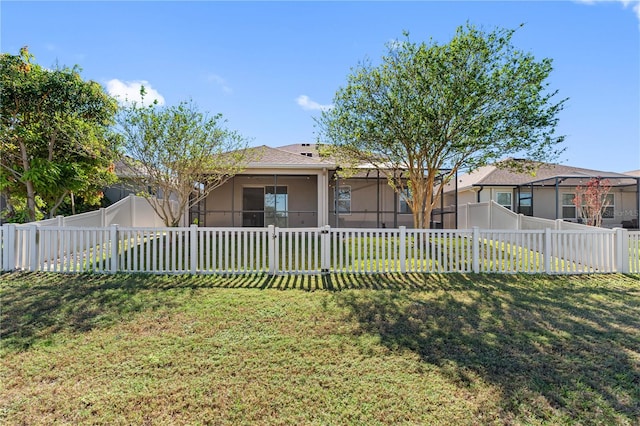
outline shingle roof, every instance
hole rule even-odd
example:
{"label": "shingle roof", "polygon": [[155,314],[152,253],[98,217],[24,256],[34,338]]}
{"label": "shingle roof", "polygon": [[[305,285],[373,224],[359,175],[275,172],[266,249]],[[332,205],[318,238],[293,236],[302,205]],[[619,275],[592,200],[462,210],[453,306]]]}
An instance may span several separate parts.
{"label": "shingle roof", "polygon": [[313,143],[299,143],[297,144],[293,144],[277,147],[277,149],[283,150],[288,152],[297,154],[301,155],[306,154],[311,154],[310,157],[321,158],[317,150],[317,145]]}
{"label": "shingle roof", "polygon": [[[335,167],[335,164],[324,160],[316,156],[311,156],[303,155],[304,150],[297,153],[291,149],[292,145],[278,148],[274,148],[263,145],[258,147],[250,148],[256,159],[247,164],[247,168],[285,167],[291,167],[295,166],[299,167],[320,168],[326,168]],[[315,147],[312,151],[315,152]]]}
{"label": "shingle roof", "polygon": [[[491,165],[481,167],[470,173],[458,177],[458,188],[459,190],[474,186],[515,186],[533,183],[542,184],[544,183],[549,184],[554,183],[556,177],[563,178],[588,179],[594,177],[600,177],[623,180],[630,176],[625,174],[612,172],[601,171],[557,164],[543,163],[539,163],[538,169],[533,173],[521,172],[517,172]],[[453,184],[449,183],[445,192],[449,192],[454,190]]]}

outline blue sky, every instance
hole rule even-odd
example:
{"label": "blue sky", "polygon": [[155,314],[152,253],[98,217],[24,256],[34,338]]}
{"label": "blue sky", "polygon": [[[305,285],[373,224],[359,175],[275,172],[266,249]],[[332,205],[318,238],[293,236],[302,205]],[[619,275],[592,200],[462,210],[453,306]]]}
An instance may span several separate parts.
{"label": "blue sky", "polygon": [[569,100],[560,117],[559,133],[566,135],[566,152],[558,162],[580,167],[621,172],[640,168],[640,7],[637,1],[471,2],[149,2],[0,2],[0,51],[15,54],[26,44],[42,66],[79,64],[84,78],[98,81],[115,95],[144,82],[148,90],[168,105],[192,98],[202,110],[223,114],[229,127],[252,139],[252,145],[276,146],[317,140],[314,119],[322,108],[330,105],[337,89],[344,84],[351,68],[367,57],[375,61],[385,52],[385,45],[409,30],[412,41],[434,39],[442,43],[449,41],[458,26],[468,22],[489,30],[497,26],[511,28],[526,24],[514,37],[513,44],[538,58],[551,57],[555,64],[549,83]]}

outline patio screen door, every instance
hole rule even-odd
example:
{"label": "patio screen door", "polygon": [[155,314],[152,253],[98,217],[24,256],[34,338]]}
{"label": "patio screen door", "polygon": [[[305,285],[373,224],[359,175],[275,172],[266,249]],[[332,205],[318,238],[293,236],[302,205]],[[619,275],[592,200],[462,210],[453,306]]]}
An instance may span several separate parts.
{"label": "patio screen door", "polygon": [[260,187],[245,187],[243,190],[243,227],[264,227],[264,188]]}
{"label": "patio screen door", "polygon": [[243,226],[248,227],[262,227],[270,225],[274,225],[278,227],[286,227],[288,223],[288,194],[286,186],[266,186],[264,187],[247,187],[243,188]]}

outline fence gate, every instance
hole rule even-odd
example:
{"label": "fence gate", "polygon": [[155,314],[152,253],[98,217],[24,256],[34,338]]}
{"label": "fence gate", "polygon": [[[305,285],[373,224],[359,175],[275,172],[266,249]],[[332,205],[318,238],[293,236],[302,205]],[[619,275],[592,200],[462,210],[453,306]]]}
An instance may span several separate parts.
{"label": "fence gate", "polygon": [[328,253],[330,248],[329,239],[329,231],[328,227],[323,227],[319,228],[275,228],[272,247],[273,255],[272,272],[279,274],[316,274],[324,272],[328,272]]}

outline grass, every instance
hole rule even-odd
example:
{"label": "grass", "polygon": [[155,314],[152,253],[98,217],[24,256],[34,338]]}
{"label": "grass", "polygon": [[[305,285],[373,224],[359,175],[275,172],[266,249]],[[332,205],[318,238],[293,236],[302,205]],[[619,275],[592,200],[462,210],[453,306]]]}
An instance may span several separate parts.
{"label": "grass", "polygon": [[0,421],[4,424],[368,424],[534,424],[633,425],[640,422],[640,276],[600,275],[546,277],[537,275],[426,275],[416,274],[300,276],[232,276],[66,275],[42,273],[10,273],[0,275],[1,314]]}

